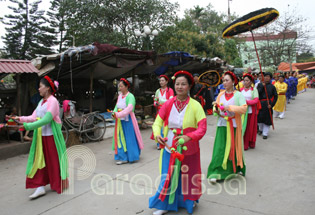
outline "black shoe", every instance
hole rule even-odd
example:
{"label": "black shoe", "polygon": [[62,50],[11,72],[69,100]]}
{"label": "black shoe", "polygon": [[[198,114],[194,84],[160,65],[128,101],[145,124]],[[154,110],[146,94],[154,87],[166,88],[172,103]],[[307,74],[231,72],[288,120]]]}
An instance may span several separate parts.
{"label": "black shoe", "polygon": [[258,133],[257,131],[258,135],[262,135],[262,131],[258,131]]}
{"label": "black shoe", "polygon": [[267,139],[268,137],[267,136],[263,136],[263,139]]}

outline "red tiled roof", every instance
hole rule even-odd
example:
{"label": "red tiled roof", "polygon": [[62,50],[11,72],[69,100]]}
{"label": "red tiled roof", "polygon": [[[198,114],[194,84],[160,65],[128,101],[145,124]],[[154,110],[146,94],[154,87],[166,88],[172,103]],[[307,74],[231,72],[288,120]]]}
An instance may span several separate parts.
{"label": "red tiled roof", "polygon": [[315,66],[311,67],[304,70],[315,70]]}
{"label": "red tiled roof", "polygon": [[0,73],[39,73],[39,69],[38,71],[31,62],[32,61],[24,60],[18,60],[4,59],[0,59]]}
{"label": "red tiled roof", "polygon": [[[307,62],[305,63],[292,63],[292,71],[296,71],[298,69],[300,71],[313,69],[315,65],[315,62]],[[278,70],[285,72],[286,72],[290,71],[290,67],[289,63],[283,62],[282,61],[278,67]]]}

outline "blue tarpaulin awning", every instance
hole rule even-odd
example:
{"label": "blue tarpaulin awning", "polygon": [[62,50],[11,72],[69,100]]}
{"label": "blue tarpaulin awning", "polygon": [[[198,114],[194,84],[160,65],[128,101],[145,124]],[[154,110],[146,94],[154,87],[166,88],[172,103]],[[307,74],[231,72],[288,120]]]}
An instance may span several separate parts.
{"label": "blue tarpaulin awning", "polygon": [[167,73],[166,72],[170,66],[174,66],[173,67],[187,63],[187,62],[189,58],[193,58],[193,56],[186,52],[176,51],[172,51],[174,52],[169,52],[161,55],[164,56],[169,56],[170,58],[171,59],[165,62],[153,72],[157,75],[161,75],[165,73]]}

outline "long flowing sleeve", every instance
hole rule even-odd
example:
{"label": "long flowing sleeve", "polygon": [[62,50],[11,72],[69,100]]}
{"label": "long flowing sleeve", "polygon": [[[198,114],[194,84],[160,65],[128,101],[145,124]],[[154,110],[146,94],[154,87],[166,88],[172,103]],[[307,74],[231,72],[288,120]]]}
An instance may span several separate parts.
{"label": "long flowing sleeve", "polygon": [[43,126],[50,123],[53,119],[53,117],[51,113],[52,112],[47,112],[44,116],[44,117],[34,122],[28,123],[24,122],[23,125],[26,130],[33,130]]}
{"label": "long flowing sleeve", "polygon": [[198,122],[198,127],[195,131],[185,134],[188,136],[194,141],[199,141],[205,134],[207,130],[207,123],[206,118],[203,119]]}
{"label": "long flowing sleeve", "polygon": [[247,105],[254,105],[258,103],[259,101],[258,97],[255,98],[251,100],[246,100]]}
{"label": "long flowing sleeve", "polygon": [[286,93],[288,88],[288,84],[286,83],[282,86],[285,86],[283,88],[279,87],[278,92],[278,94],[282,93]]}
{"label": "long flowing sleeve", "polygon": [[134,106],[131,104],[129,104],[123,111],[119,112],[115,112],[115,116],[118,118],[123,118],[130,114],[133,110]]}
{"label": "long flowing sleeve", "polygon": [[[228,111],[229,111],[240,114],[245,114],[247,110],[247,106],[245,98],[242,94],[238,92],[239,106],[237,105],[230,105],[228,109]],[[236,94],[233,95],[236,96]]]}
{"label": "long flowing sleeve", "polygon": [[258,91],[256,88],[253,88],[253,93],[252,98],[254,99],[250,100],[246,100],[247,105],[254,105],[258,103],[259,102],[259,98]]}
{"label": "long flowing sleeve", "polygon": [[228,110],[231,112],[237,113],[240,114],[245,114],[247,109],[247,105],[245,104],[240,106],[230,105]]}
{"label": "long flowing sleeve", "polygon": [[194,114],[196,118],[197,124],[197,129],[194,131],[190,132],[185,135],[189,136],[193,141],[199,141],[205,134],[207,130],[207,123],[205,113],[202,107],[199,102],[196,102],[195,105]]}
{"label": "long flowing sleeve", "polygon": [[[155,100],[157,97],[158,99],[159,90],[158,88],[155,93]],[[154,99],[154,101],[153,105],[156,106],[158,105],[158,101],[157,103]]]}
{"label": "long flowing sleeve", "polygon": [[155,137],[161,134],[161,129],[163,126],[164,121],[166,114],[166,105],[163,105],[159,111],[159,112],[152,126],[152,127],[154,138],[157,138]]}
{"label": "long flowing sleeve", "polygon": [[27,116],[23,116],[19,117],[20,120],[19,121],[23,123],[26,122],[32,122],[36,121],[36,109],[35,109],[32,114],[33,115]]}
{"label": "long flowing sleeve", "polygon": [[52,96],[48,99],[47,104],[47,112],[50,112],[52,114],[53,120],[57,123],[61,123],[61,121],[59,115],[60,110],[60,106],[58,100],[54,97]]}
{"label": "long flowing sleeve", "polygon": [[60,124],[61,122],[60,118],[59,117],[59,110],[60,110],[58,101],[57,100],[55,97],[52,96],[48,98],[47,103],[47,111],[45,115],[40,119],[36,121],[36,117],[35,115],[35,120],[29,123],[25,122],[23,124],[26,130],[33,130],[43,126],[52,122],[53,119],[55,122]]}
{"label": "long flowing sleeve", "polygon": [[160,116],[157,116],[152,126],[152,127],[154,138],[157,138],[155,137],[161,134],[161,129],[163,125],[163,121],[164,122],[161,118]]}
{"label": "long flowing sleeve", "polygon": [[[117,104],[116,104],[114,111],[116,117],[119,118],[123,118],[130,114],[130,113],[134,111],[135,107],[135,102],[136,104],[135,97],[134,98],[133,94],[129,93],[126,98],[126,103],[127,107],[123,110],[121,112],[117,112]],[[120,98],[118,97],[117,103],[118,103],[118,101]]]}

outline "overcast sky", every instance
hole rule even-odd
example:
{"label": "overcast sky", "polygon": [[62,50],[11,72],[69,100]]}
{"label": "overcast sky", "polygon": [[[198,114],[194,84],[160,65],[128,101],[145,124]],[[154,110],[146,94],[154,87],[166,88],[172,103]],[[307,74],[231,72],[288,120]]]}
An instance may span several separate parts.
{"label": "overcast sky", "polygon": [[[231,0],[230,5],[231,14],[235,13],[240,16],[242,16],[252,11],[267,7],[271,7],[276,8],[280,13],[280,17],[282,12],[287,11],[288,7],[297,9],[297,13],[308,19],[306,24],[313,27],[314,31],[313,31],[311,36],[312,40],[310,42],[315,49],[315,0]],[[210,2],[216,11],[227,13],[228,9],[228,0],[169,0],[172,2],[178,2],[180,5],[180,10],[179,15],[182,16],[185,10],[193,7],[197,5],[202,7],[206,7]],[[10,10],[6,7],[10,4],[9,0],[0,0],[0,16],[2,17],[6,14],[10,13]],[[49,5],[50,0],[43,0],[40,7],[45,9],[49,8],[50,4]],[[0,36],[4,36],[5,32],[4,25],[0,22]],[[0,49],[4,46],[1,38],[0,37]]]}

